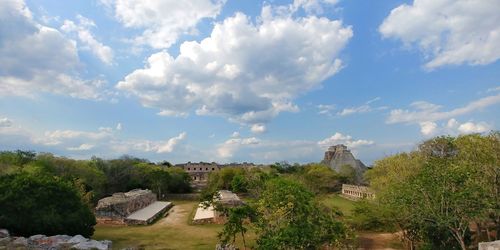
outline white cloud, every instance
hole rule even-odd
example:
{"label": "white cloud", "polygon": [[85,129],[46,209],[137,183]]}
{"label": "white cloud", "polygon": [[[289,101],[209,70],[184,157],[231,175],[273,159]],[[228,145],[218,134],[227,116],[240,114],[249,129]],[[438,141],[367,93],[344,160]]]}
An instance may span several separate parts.
{"label": "white cloud", "polygon": [[464,106],[448,111],[439,111],[443,108],[441,106],[426,102],[421,102],[423,101],[413,103],[411,106],[415,108],[414,110],[409,110],[399,109],[391,110],[390,114],[386,121],[386,122],[390,124],[397,123],[417,123],[431,121],[437,121],[442,120],[449,119],[472,112],[477,111],[496,104],[500,103],[500,94],[488,96],[471,102]]}
{"label": "white cloud", "polygon": [[187,134],[185,133],[187,132],[182,132],[182,133],[175,137],[171,138],[165,143],[159,146],[157,150],[157,153],[169,153],[173,151],[175,147],[180,141],[184,140]]}
{"label": "white cloud", "polygon": [[116,127],[116,130],[121,131],[123,128],[122,124],[120,123],[118,123]]}
{"label": "white cloud", "polygon": [[188,0],[184,1],[172,0],[100,0],[104,5],[112,8],[116,19],[126,27],[143,30],[142,35],[135,37],[132,41],[137,45],[148,45],[156,49],[168,48],[176,42],[181,35],[189,33],[195,33],[197,24],[202,20],[206,18],[215,18],[220,12],[226,0]]}
{"label": "white cloud", "polygon": [[335,105],[323,104],[321,104],[316,106],[319,111],[318,110],[318,114],[330,116],[332,116],[332,111],[336,109]]}
{"label": "white cloud", "polygon": [[492,92],[496,92],[500,91],[500,86],[496,86],[498,87],[495,87],[487,89],[486,93],[487,92],[488,93]]}
{"label": "white cloud", "polygon": [[244,14],[238,13],[215,25],[210,36],[199,42],[193,41],[181,43],[179,55],[175,58],[164,51],[153,54],[148,59],[144,68],[135,70],[117,84],[117,88],[137,96],[144,106],[158,108],[167,115],[186,114],[195,110],[197,115],[216,115],[225,117],[232,121],[249,125],[267,122],[281,112],[298,112],[298,107],[292,103],[297,96],[320,86],[321,82],[338,72],[342,66],[342,61],[338,58],[340,53],[352,36],[352,27],[346,27],[339,21],[311,16],[296,18],[270,15],[265,6],[262,15],[255,24]]}
{"label": "white cloud", "polygon": [[0,145],[14,145],[22,147],[27,147],[31,149],[40,148],[54,152],[62,152],[73,153],[84,152],[89,157],[93,155],[101,155],[105,152],[104,156],[138,153],[153,153],[160,154],[173,152],[186,137],[187,133],[183,132],[165,141],[161,140],[127,139],[120,138],[116,131],[119,130],[108,127],[101,127],[94,131],[66,130],[61,130],[47,131],[44,133],[40,133],[24,128],[20,125],[11,124],[8,128],[0,126]]}
{"label": "white cloud", "polygon": [[219,145],[217,149],[217,153],[218,157],[224,159],[233,157],[234,153],[240,149],[242,147],[251,145],[255,145],[260,143],[260,140],[254,137],[244,138],[236,138],[232,138],[227,140],[223,143]]}
{"label": "white cloud", "polygon": [[103,96],[98,90],[103,82],[82,80],[77,73],[81,66],[76,47],[75,42],[66,38],[57,30],[43,25],[34,21],[31,12],[22,0],[11,0],[2,2],[0,7],[0,52],[0,83],[0,96],[12,95],[32,97],[42,92],[46,92],[86,99],[98,99]]}
{"label": "white cloud", "polygon": [[372,107],[372,105],[371,104],[380,100],[382,99],[380,97],[376,97],[370,100],[369,100],[362,105],[361,106],[346,108],[343,109],[336,114],[339,116],[345,116],[349,115],[356,114],[366,113],[378,110],[383,110],[387,108],[388,107],[383,106],[379,107]]}
{"label": "white cloud", "polygon": [[240,133],[236,131],[232,133],[231,137],[234,138],[239,138],[240,137]]}
{"label": "white cloud", "polygon": [[434,122],[427,121],[425,122],[420,122],[419,124],[421,128],[421,133],[425,136],[427,136],[435,134],[437,129],[437,124]]}
{"label": "white cloud", "polygon": [[361,106],[349,108],[346,108],[344,109],[340,112],[338,112],[338,115],[343,116],[349,115],[357,113],[364,113],[372,111],[372,108],[368,105],[363,105]]}
{"label": "white cloud", "polygon": [[95,145],[90,144],[86,144],[84,143],[77,147],[68,147],[67,150],[74,151],[87,151],[93,149]]}
{"label": "white cloud", "polygon": [[333,6],[337,4],[340,0],[294,0],[292,4],[287,5],[272,7],[274,13],[280,15],[291,15],[295,13],[301,9],[305,11],[309,15],[313,15],[324,14],[324,6]]}
{"label": "white cloud", "polygon": [[462,64],[481,65],[492,63],[500,59],[500,21],[499,0],[414,0],[412,5],[404,4],[395,8],[379,27],[380,33],[385,37],[401,39],[407,46],[416,45],[425,55],[428,60],[424,67],[432,69],[446,65],[458,65]]}
{"label": "white cloud", "polygon": [[488,124],[483,122],[477,123],[469,122],[465,122],[467,123],[462,124],[458,127],[458,131],[465,134],[474,133],[482,133],[487,132],[491,130],[491,126]]}
{"label": "white cloud", "polygon": [[478,122],[476,123],[471,121],[463,123],[461,123],[454,118],[450,118],[446,123],[439,124],[435,122],[430,122],[430,121],[418,123],[420,124],[422,136],[429,137],[435,136],[441,134],[446,134],[455,136],[461,134],[480,133],[484,133],[492,130],[493,126],[485,122]]}
{"label": "white cloud", "polygon": [[90,31],[90,28],[95,27],[95,23],[91,20],[80,15],[76,16],[79,21],[77,25],[73,21],[65,20],[61,28],[64,32],[71,33],[76,33],[79,40],[82,44],[82,48],[90,51],[100,60],[104,63],[110,65],[113,63],[113,51],[110,47],[105,45],[98,41]]}
{"label": "white cloud", "polygon": [[343,144],[352,149],[356,149],[360,147],[366,146],[373,145],[375,142],[371,140],[365,140],[363,139],[353,140],[351,135],[344,135],[338,132],[337,132],[332,136],[330,137],[320,141],[317,143],[320,147],[324,148],[328,148],[330,146],[339,144]]}
{"label": "white cloud", "polygon": [[251,127],[251,132],[253,133],[260,134],[266,132],[266,126],[263,124],[253,124]]}
{"label": "white cloud", "polygon": [[12,121],[10,119],[6,118],[0,118],[0,127],[8,127],[12,126]]}

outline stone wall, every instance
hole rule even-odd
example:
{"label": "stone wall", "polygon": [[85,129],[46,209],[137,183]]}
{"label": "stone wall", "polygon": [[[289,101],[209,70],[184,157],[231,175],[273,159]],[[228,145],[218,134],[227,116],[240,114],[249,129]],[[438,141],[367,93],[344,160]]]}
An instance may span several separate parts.
{"label": "stone wall", "polygon": [[147,206],[151,204],[156,201],[156,195],[149,190],[136,189],[125,193],[116,193],[109,197],[104,198],[98,201],[95,214],[96,214],[96,218],[99,223],[114,224],[125,224],[125,218],[134,212]]}
{"label": "stone wall", "polygon": [[90,249],[105,250],[111,249],[112,245],[112,242],[107,240],[99,241],[88,239],[80,235],[73,236],[63,235],[46,236],[44,235],[34,235],[28,238],[22,237],[11,237],[6,229],[0,229],[0,249],[48,249],[52,250],[75,249],[86,250]]}
{"label": "stone wall", "polygon": [[355,199],[353,200],[366,198],[367,199],[374,199],[375,195],[368,187],[355,185],[343,184],[342,187],[342,196],[349,199]]}

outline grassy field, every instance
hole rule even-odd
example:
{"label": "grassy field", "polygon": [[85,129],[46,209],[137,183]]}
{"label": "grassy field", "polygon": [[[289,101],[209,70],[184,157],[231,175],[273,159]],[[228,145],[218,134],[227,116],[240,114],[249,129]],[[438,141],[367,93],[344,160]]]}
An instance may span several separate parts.
{"label": "grassy field", "polygon": [[[198,203],[194,201],[174,201],[175,206],[170,210],[168,216],[161,219],[152,225],[146,226],[125,226],[99,225],[95,227],[94,239],[101,240],[107,239],[113,241],[113,249],[119,249],[129,247],[133,247],[141,249],[214,249],[218,241],[217,235],[222,229],[222,225],[192,225],[189,223],[193,216]],[[396,234],[391,233],[369,232],[358,232],[359,247],[366,249],[402,249],[402,246],[398,239]],[[355,202],[346,199],[335,194],[331,194],[319,197],[320,201],[326,205],[332,207],[337,207],[346,217],[351,216]],[[255,234],[252,229],[246,234],[247,247],[255,246]],[[235,244],[243,250],[243,245],[240,237],[238,237]]]}
{"label": "grassy field", "polygon": [[351,216],[353,208],[354,208],[355,202],[342,197],[337,194],[330,194],[319,197],[320,202],[324,204],[329,207],[335,207],[339,209],[345,216]]}
{"label": "grassy field", "polygon": [[[121,249],[127,247],[134,247],[146,249],[214,249],[218,241],[217,234],[222,229],[222,225],[191,225],[188,223],[193,210],[197,207],[197,202],[191,201],[174,201],[175,206],[172,208],[167,217],[163,218],[152,225],[146,226],[125,226],[99,225],[95,227],[94,239],[101,240],[107,239],[113,241],[113,249]],[[252,245],[254,241],[255,235],[251,232],[248,233],[247,245]],[[243,248],[242,242],[238,238],[237,245]]]}

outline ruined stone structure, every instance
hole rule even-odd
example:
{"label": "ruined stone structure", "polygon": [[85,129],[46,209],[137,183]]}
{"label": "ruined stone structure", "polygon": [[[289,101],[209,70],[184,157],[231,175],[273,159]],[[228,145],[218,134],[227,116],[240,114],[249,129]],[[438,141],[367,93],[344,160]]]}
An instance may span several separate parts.
{"label": "ruined stone structure", "polygon": [[[203,203],[203,202],[199,204],[193,220],[193,224],[201,224],[212,223],[223,224],[225,221],[225,216],[219,212],[215,210],[213,204],[206,208]],[[214,197],[214,202],[225,207],[233,207],[243,205],[244,203],[238,196],[230,191],[226,190],[220,190]]]}
{"label": "ruined stone structure", "polygon": [[362,199],[364,198],[369,199],[373,199],[375,198],[375,194],[366,186],[351,185],[347,184],[343,184],[342,187],[342,195],[347,198],[356,200],[357,199]]}
{"label": "ruined stone structure", "polygon": [[86,250],[90,249],[105,250],[112,249],[112,242],[108,240],[99,241],[86,238],[80,235],[73,236],[63,235],[59,235],[47,236],[39,234],[28,237],[18,237],[10,236],[8,231],[4,229],[0,229],[0,249],[45,249],[56,250],[77,249]]}
{"label": "ruined stone structure", "polygon": [[191,177],[193,183],[196,184],[202,184],[207,182],[208,181],[208,177],[211,172],[219,171],[220,170],[220,166],[216,163],[215,162],[209,163],[203,162],[197,163],[193,163],[189,162],[187,163],[174,165],[177,167],[180,167],[184,169]]}
{"label": "ruined stone structure", "polygon": [[116,193],[109,197],[104,198],[98,201],[97,207],[95,212],[97,221],[101,223],[122,224],[126,224],[126,218],[133,213],[152,204],[156,201],[156,195],[149,190],[136,189],[125,193]]}
{"label": "ruined stone structure", "polygon": [[363,173],[367,167],[359,160],[354,157],[350,150],[348,150],[346,146],[342,144],[329,147],[327,151],[325,152],[324,157],[322,163],[329,166],[329,167],[337,172],[340,172],[342,166],[347,165],[351,166],[356,172],[356,176],[357,182],[361,182]]}
{"label": "ruined stone structure", "polygon": [[207,162],[201,162],[197,163],[187,162],[189,163],[177,164],[176,163],[175,167],[179,167],[184,169],[190,176],[192,181],[190,182],[195,189],[205,187],[207,183],[209,176],[211,172],[216,172],[223,168],[228,167],[241,167],[245,168],[252,167],[256,166],[252,163],[240,163],[222,164],[218,164],[214,162],[209,163]]}

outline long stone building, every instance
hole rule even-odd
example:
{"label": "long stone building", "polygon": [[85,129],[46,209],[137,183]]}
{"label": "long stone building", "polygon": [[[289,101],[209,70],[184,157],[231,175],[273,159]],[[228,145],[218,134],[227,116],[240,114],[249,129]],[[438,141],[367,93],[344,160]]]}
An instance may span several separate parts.
{"label": "long stone building", "polygon": [[181,164],[176,164],[175,167],[179,167],[184,169],[190,176],[192,185],[196,188],[202,187],[207,184],[210,173],[220,171],[220,169],[228,167],[239,167],[246,168],[255,167],[254,163],[249,163],[245,162],[241,163],[219,164],[212,162],[210,163],[206,162],[202,162],[196,163],[188,162]]}
{"label": "long stone building", "polygon": [[374,199],[375,197],[375,193],[370,190],[369,187],[365,186],[351,185],[347,184],[343,184],[342,187],[342,195],[347,198],[356,200],[357,199]]}

